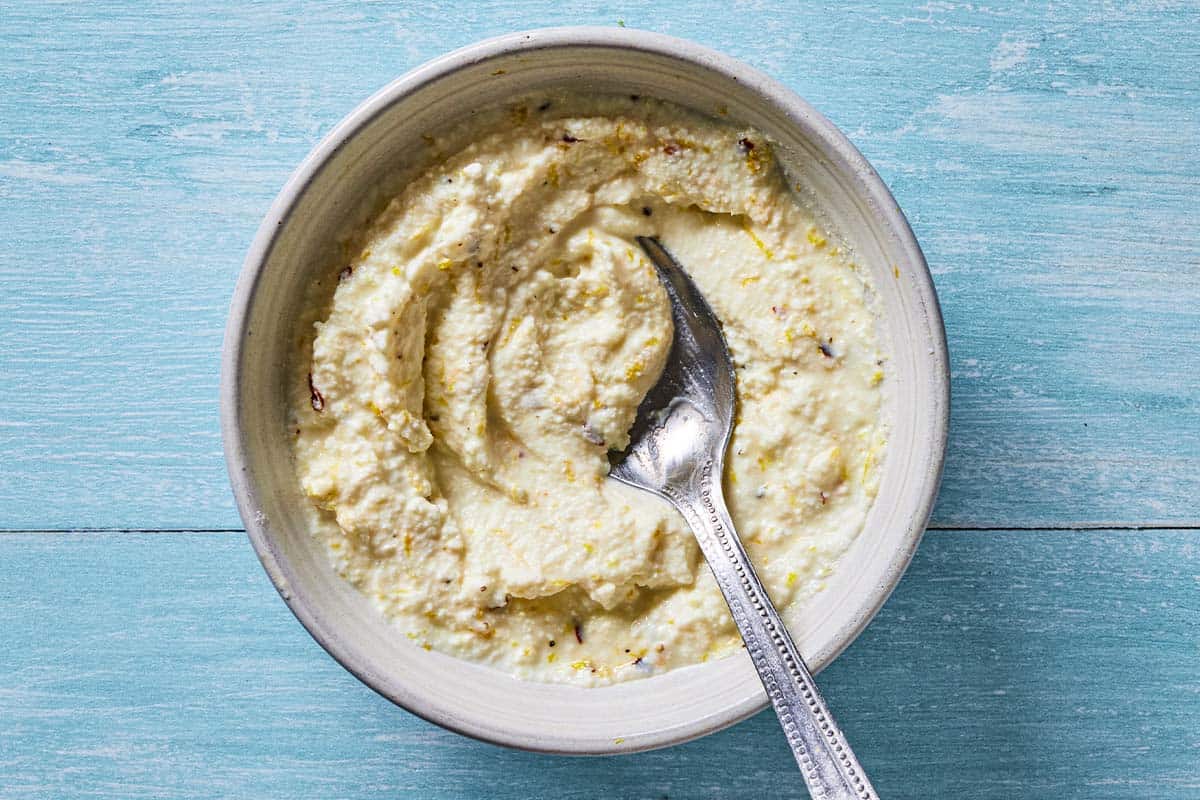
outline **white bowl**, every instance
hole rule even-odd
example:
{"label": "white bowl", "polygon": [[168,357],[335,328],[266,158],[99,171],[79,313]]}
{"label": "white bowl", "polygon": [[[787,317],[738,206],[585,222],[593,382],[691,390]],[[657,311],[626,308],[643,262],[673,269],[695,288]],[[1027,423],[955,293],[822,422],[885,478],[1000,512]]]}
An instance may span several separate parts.
{"label": "white bowl", "polygon": [[470,113],[524,92],[550,87],[654,96],[710,113],[719,107],[772,138],[784,169],[810,188],[828,227],[855,248],[857,262],[870,267],[884,317],[880,330],[891,352],[886,410],[892,429],[877,500],[862,532],[824,591],[802,613],[793,634],[814,672],[825,666],[854,639],[883,604],[905,569],[925,527],[939,482],[948,425],[947,354],[939,309],[927,266],[906,220],[873,168],[833,125],[787,88],[734,60],[686,41],[628,29],[560,28],[513,34],[475,44],[417,68],[369,98],[336,127],[299,166],[274,203],[249,250],[234,296],[224,344],[221,413],[228,467],[238,505],[254,547],[282,597],[318,643],[363,682],[404,708],[449,729],[495,743],[554,753],[595,754],[636,751],[682,742],[731,725],[765,707],[766,697],[745,654],[638,681],[591,689],[519,681],[498,671],[417,647],[394,630],[355,588],[335,575],[301,511],[307,503],[295,478],[287,426],[286,376],[291,376],[298,322],[309,285],[333,278],[337,236],[360,220],[364,200],[392,178],[423,166],[413,161],[422,132],[441,130]]}

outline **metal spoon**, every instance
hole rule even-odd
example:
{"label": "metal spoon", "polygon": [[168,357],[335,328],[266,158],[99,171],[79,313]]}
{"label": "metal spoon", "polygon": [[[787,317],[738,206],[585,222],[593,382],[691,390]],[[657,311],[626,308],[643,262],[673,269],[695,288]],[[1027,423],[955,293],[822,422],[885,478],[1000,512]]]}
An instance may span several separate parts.
{"label": "metal spoon", "polygon": [[610,452],[611,476],[627,484],[657,494],[672,503],[689,523],[716,579],[783,728],[811,795],[822,800],[876,800],[876,793],[825,704],[797,648],[759,580],[734,529],[724,501],[722,486],[724,459],[731,433],[735,399],[734,370],[720,325],[698,288],[657,239],[641,237],[637,240],[655,266],[671,301],[674,324],[672,349],[663,374],[639,407],[629,446],[624,452]]}

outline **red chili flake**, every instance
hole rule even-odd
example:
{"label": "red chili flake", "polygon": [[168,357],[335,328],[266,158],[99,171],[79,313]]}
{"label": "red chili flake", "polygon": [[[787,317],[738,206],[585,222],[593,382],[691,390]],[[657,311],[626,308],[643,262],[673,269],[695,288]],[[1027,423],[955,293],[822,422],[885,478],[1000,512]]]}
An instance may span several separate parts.
{"label": "red chili flake", "polygon": [[739,149],[744,153],[748,153],[755,148],[755,143],[748,138],[744,137],[738,141]]}
{"label": "red chili flake", "polygon": [[673,155],[679,152],[679,146],[674,143],[669,143],[663,146],[663,152],[667,155]]}
{"label": "red chili flake", "polygon": [[339,274],[339,281],[347,279],[352,275],[353,271],[353,266],[346,266]]}
{"label": "red chili flake", "polygon": [[313,377],[310,372],[307,377],[310,390],[310,400],[313,410],[317,412],[322,412],[325,407],[325,399],[322,394],[315,386],[313,382]]}
{"label": "red chili flake", "polygon": [[583,643],[582,631],[581,626],[579,622],[574,622],[574,634],[576,639],[579,644]]}
{"label": "red chili flake", "polygon": [[562,136],[562,141],[571,144],[578,142],[580,140],[568,133],[564,132]]}

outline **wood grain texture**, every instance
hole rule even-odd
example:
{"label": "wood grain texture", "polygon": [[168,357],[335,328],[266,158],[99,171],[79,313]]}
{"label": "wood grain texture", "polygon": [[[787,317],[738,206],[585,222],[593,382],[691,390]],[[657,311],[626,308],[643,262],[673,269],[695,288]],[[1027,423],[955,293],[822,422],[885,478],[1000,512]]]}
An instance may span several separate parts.
{"label": "wood grain texture", "polygon": [[[666,751],[604,759],[546,757],[505,750],[453,735],[400,711],[354,680],[318,648],[275,595],[241,534],[0,534],[0,796],[8,800],[73,797],[114,798],[410,797],[417,798],[803,798],[805,793],[773,716],[766,714],[712,737]],[[1200,798],[1200,535],[1193,531],[1039,532],[930,532],[900,587],[871,627],[819,680],[884,799],[1056,797],[1061,800]]]}
{"label": "wood grain texture", "polygon": [[0,410],[0,528],[237,527],[223,469],[215,409],[221,330],[235,275],[258,220],[294,165],[330,126],[365,96],[407,69],[449,49],[508,30],[563,23],[627,24],[689,37],[757,65],[797,90],[844,128],[889,181],[925,247],[943,300],[953,361],[954,418],[945,484],[934,522],[945,527],[1195,523],[1200,479],[1197,376],[1200,372],[1200,234],[1193,211],[1200,182],[1200,8],[1194,3],[975,5],[850,2],[820,11],[786,3],[690,4],[584,3],[514,0],[454,4],[226,3],[5,3],[0,23],[0,375],[6,390]]}

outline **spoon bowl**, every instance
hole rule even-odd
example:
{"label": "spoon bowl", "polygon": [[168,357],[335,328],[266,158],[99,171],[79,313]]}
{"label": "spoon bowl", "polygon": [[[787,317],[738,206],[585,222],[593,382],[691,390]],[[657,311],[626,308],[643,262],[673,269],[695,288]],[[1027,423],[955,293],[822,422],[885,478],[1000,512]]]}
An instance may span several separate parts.
{"label": "spoon bowl", "polygon": [[721,475],[725,452],[731,435],[735,400],[734,369],[720,324],[701,292],[656,238],[638,237],[637,241],[646,252],[666,290],[671,303],[674,333],[668,362],[660,378],[643,399],[630,432],[630,443],[624,451],[610,451],[610,476],[625,483],[671,498],[670,493],[695,481],[703,460],[698,454],[710,455],[710,467]]}

